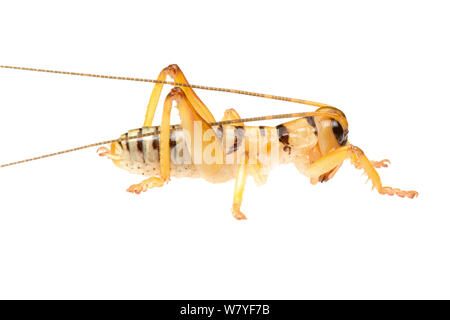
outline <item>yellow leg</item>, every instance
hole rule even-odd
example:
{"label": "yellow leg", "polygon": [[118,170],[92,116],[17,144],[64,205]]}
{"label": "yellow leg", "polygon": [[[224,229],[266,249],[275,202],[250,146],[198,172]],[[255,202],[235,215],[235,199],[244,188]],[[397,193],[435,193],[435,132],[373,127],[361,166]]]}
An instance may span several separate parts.
{"label": "yellow leg", "polygon": [[[202,143],[202,149],[198,150],[195,149],[195,140],[200,138],[202,142],[207,131],[214,132],[208,123],[195,109],[187,98],[184,92],[178,86],[171,90],[164,103],[164,107],[162,121],[160,128],[160,162],[161,180],[168,181],[170,177],[170,115],[173,101],[176,101],[181,121],[181,126],[187,136],[185,141],[192,141],[189,147],[191,156],[194,163],[196,158],[202,160],[197,166],[200,171],[201,175],[207,178],[213,176],[220,169],[221,165],[217,163],[206,164],[202,159],[203,151],[207,145]],[[214,135],[215,141],[210,143],[216,143],[215,151],[223,154],[221,144]],[[197,122],[201,128],[200,132],[196,132],[195,127]],[[193,154],[197,152],[202,153],[198,155]],[[202,135],[197,138],[196,134]]]}
{"label": "yellow leg", "polygon": [[132,193],[139,194],[146,191],[150,188],[158,187],[162,187],[164,185],[164,181],[161,178],[157,177],[152,177],[145,180],[144,180],[138,184],[131,185],[127,190],[127,191]]}
{"label": "yellow leg", "polygon": [[319,176],[318,181],[322,182],[321,183],[329,181],[331,179],[332,179],[339,169],[341,165],[339,165],[335,167],[335,168],[328,172]]}
{"label": "yellow leg", "polygon": [[[212,114],[196,94],[191,87],[182,87],[181,88],[197,113],[204,119],[208,122],[216,122]],[[148,105],[144,123],[143,127],[144,126],[152,126],[153,120],[157,106],[161,93],[164,84],[155,84],[154,88],[151,95]],[[168,75],[177,83],[188,84],[188,82],[180,68],[175,64],[173,64],[163,69],[158,76],[157,80],[161,81],[165,81]]]}
{"label": "yellow leg", "polygon": [[[235,187],[233,200],[232,213],[233,217],[239,220],[247,219],[245,215],[240,211],[241,204],[243,199],[243,194],[245,186],[247,174],[247,167],[248,165],[245,160],[244,163],[240,164],[237,173],[235,183]],[[222,121],[239,119],[241,118],[237,111],[233,109],[227,109],[224,114]],[[250,167],[251,173],[257,177],[258,177],[258,172],[254,166]],[[243,123],[237,123],[232,125],[235,126],[243,125]]]}
{"label": "yellow leg", "polygon": [[126,191],[138,194],[146,191],[150,188],[155,187],[160,187],[164,185],[170,178],[170,115],[172,106],[173,96],[172,91],[167,97],[165,101],[164,106],[162,122],[160,128],[160,177],[152,177],[143,181],[139,184],[131,185]]}
{"label": "yellow leg", "polygon": [[[322,157],[313,163],[307,171],[306,174],[312,178],[316,178],[338,166],[346,159],[350,159],[353,165],[357,168],[362,168],[367,176],[372,181],[373,187],[381,194],[396,195],[402,197],[414,198],[419,194],[415,191],[404,191],[397,188],[393,188],[385,186],[382,186],[381,180],[377,172],[371,162],[364,154],[360,148],[349,144],[349,145],[339,148]],[[379,162],[375,162],[376,165],[383,166],[385,160]]]}
{"label": "yellow leg", "polygon": [[247,167],[246,163],[242,163],[244,164],[240,164],[236,178],[234,194],[232,210],[233,217],[239,220],[247,219],[245,215],[240,211],[246,179],[247,172]]}
{"label": "yellow leg", "polygon": [[[186,141],[191,141],[190,151],[192,156],[194,149],[194,141],[195,137],[194,132],[195,122],[201,123],[200,139],[202,139],[207,130],[212,130],[211,126],[198,114],[184,93],[179,87],[174,87],[165,99],[161,126],[160,127],[160,177],[152,177],[143,181],[138,184],[130,186],[127,191],[138,194],[145,191],[150,188],[163,186],[170,178],[170,118],[173,101],[177,103],[181,120],[181,126],[189,137],[186,137]],[[198,166],[201,173],[206,176],[214,175],[220,168],[220,164],[207,164],[200,163]],[[106,149],[100,149],[100,155],[107,155],[108,153]],[[223,153],[219,142],[216,150]]]}
{"label": "yellow leg", "polygon": [[[152,126],[153,120],[156,110],[157,105],[160,97],[163,86],[163,84],[155,84],[153,89],[151,95],[147,108],[146,114],[144,122],[143,127],[150,126]],[[165,81],[167,76],[167,72],[165,67],[160,73],[157,79],[159,81]]]}
{"label": "yellow leg", "polygon": [[168,95],[165,100],[161,124],[160,129],[160,174],[162,181],[167,182],[170,178],[170,116],[172,107],[172,103],[176,98],[176,92],[175,87]]}
{"label": "yellow leg", "polygon": [[[235,109],[231,108],[226,110],[222,119],[222,121],[232,120],[241,119],[240,115],[238,113]],[[242,123],[235,123],[232,125],[237,126],[241,126],[244,124]]]}

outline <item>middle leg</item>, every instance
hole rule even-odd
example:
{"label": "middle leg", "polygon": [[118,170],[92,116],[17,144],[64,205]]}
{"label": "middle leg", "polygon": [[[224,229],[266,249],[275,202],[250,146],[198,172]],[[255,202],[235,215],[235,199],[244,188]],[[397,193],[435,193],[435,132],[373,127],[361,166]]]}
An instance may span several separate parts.
{"label": "middle leg", "polygon": [[[249,150],[248,145],[250,143],[255,143],[255,141],[249,141],[245,143],[245,152],[244,159],[243,163],[239,164],[235,180],[235,187],[233,199],[232,213],[233,217],[238,220],[242,220],[247,219],[246,217],[240,210],[243,198],[243,194],[245,186],[247,176],[250,175],[255,179],[255,182],[259,185],[263,184],[267,178],[267,176],[261,173],[261,167],[259,161],[250,164],[248,160],[248,154]],[[224,114],[222,121],[233,120],[241,119],[241,118],[237,111],[233,109],[227,109]],[[245,124],[243,123],[237,123],[233,124],[228,127],[242,126]]]}
{"label": "middle leg", "polygon": [[[247,174],[247,164],[245,160],[244,163],[240,164],[237,173],[235,183],[235,187],[233,199],[232,212],[233,217],[239,220],[243,220],[247,219],[245,215],[240,211],[241,204],[243,199],[243,194],[245,186]],[[224,114],[222,121],[233,120],[239,119],[241,118],[235,109],[227,109]],[[237,123],[235,124],[229,126],[231,127],[236,126],[242,126],[244,123]]]}

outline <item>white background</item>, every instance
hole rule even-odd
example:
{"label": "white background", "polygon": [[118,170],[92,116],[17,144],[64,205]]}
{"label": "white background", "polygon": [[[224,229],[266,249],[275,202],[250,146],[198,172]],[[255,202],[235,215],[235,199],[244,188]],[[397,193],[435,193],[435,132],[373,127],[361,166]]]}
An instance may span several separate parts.
{"label": "white background", "polygon": [[[359,1],[251,2],[237,1],[73,2],[2,2],[0,6],[0,64],[154,78],[167,64],[178,63],[190,82],[315,100],[337,106],[346,113],[350,127],[350,142],[362,148],[372,160],[390,158],[392,167],[378,170],[385,185],[420,191],[416,200],[378,195],[355,168],[346,163],[330,182],[313,186],[291,164],[274,169],[266,185],[257,188],[249,178],[242,208],[249,221],[234,221],[230,211],[234,182],[216,185],[200,180],[174,179],[166,186],[137,196],[124,191],[128,186],[143,179],[116,168],[110,161],[96,156],[95,148],[0,170],[0,298],[308,298],[450,298],[450,219],[448,205],[449,40],[450,25],[446,1]],[[141,83],[95,79],[0,69],[0,164],[116,137],[125,131],[141,126],[152,85]],[[308,110],[312,108],[261,99],[221,93],[197,91],[218,119],[227,107],[235,107],[243,117]]]}

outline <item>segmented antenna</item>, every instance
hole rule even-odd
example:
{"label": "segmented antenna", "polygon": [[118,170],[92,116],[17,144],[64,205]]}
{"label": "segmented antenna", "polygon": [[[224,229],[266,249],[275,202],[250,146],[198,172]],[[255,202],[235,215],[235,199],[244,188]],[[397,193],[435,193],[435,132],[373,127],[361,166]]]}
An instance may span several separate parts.
{"label": "segmented antenna", "polygon": [[0,68],[9,69],[30,71],[39,72],[59,74],[78,76],[99,78],[120,80],[142,82],[161,84],[166,84],[181,87],[188,87],[197,89],[214,91],[238,94],[251,96],[271,99],[314,106],[319,107],[327,107],[328,105],[323,103],[299,99],[280,96],[258,93],[240,90],[214,87],[199,85],[157,80],[152,79],[118,76],[84,73],[64,71],[42,69],[23,67],[0,65]]}
{"label": "segmented antenna", "polygon": [[9,163],[0,165],[0,168],[11,166],[36,160],[38,160],[46,158],[63,154],[88,148],[107,144],[115,142],[120,141],[120,139],[114,139],[116,140],[112,140],[95,143],[66,150],[48,154],[22,160]]}

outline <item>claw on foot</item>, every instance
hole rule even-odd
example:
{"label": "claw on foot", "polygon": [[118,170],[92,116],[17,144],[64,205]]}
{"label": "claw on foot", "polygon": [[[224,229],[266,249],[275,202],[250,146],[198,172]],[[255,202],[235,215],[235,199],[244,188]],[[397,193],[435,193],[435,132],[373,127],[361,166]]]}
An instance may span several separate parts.
{"label": "claw on foot", "polygon": [[396,188],[389,187],[385,186],[379,191],[380,194],[384,194],[392,196],[395,195],[402,197],[402,198],[405,197],[412,199],[418,196],[418,192],[414,191],[406,191]]}
{"label": "claw on foot", "polygon": [[101,157],[107,156],[110,155],[110,150],[106,147],[103,146],[103,147],[98,148],[97,151],[98,155]]}
{"label": "claw on foot", "polygon": [[388,159],[384,159],[380,161],[371,161],[372,165],[376,168],[380,168],[383,167],[385,168],[389,166],[387,165],[391,163]]}
{"label": "claw on foot", "polygon": [[[371,165],[375,168],[383,168],[381,167],[387,168],[389,163],[391,163],[390,160],[386,159],[384,159],[380,161],[370,161]],[[362,165],[359,163],[353,163],[355,167],[355,168],[360,169],[362,168]]]}
{"label": "claw on foot", "polygon": [[146,192],[149,188],[160,187],[164,186],[165,181],[162,179],[158,177],[152,177],[143,181],[138,184],[131,185],[127,190],[127,191],[132,193],[139,194],[142,192]]}
{"label": "claw on foot", "polygon": [[121,158],[117,155],[112,153],[111,152],[108,148],[103,146],[97,149],[97,152],[100,157],[107,157],[109,159],[114,160],[118,160]]}
{"label": "claw on foot", "polygon": [[246,220],[247,218],[240,210],[239,206],[237,205],[233,205],[232,212],[233,217],[238,220]]}
{"label": "claw on foot", "polygon": [[140,184],[135,184],[130,186],[127,190],[127,191],[132,193],[139,194],[148,190],[148,184],[144,183],[138,183]]}

